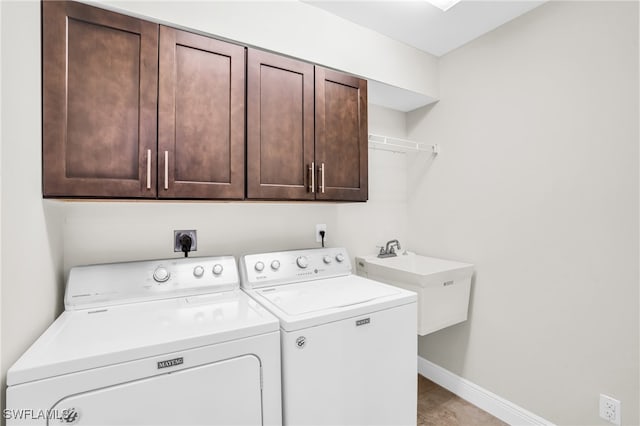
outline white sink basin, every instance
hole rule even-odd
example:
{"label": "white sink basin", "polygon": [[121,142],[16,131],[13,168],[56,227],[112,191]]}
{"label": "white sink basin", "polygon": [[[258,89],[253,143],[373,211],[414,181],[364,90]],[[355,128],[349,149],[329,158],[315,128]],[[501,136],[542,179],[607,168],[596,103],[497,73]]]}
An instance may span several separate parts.
{"label": "white sink basin", "polygon": [[472,264],[418,255],[411,253],[406,255],[401,254],[395,257],[383,258],[372,256],[356,257],[356,269],[358,274],[372,279],[413,291],[418,293],[418,334],[425,335],[457,323],[467,320],[471,282],[474,266]]}
{"label": "white sink basin", "polygon": [[[374,274],[383,277],[387,277],[392,280],[400,280],[407,283],[412,283],[423,287],[433,281],[448,280],[454,280],[471,276],[474,266],[471,264],[437,258],[418,255],[413,253],[405,255],[401,254],[395,257],[381,258],[375,256],[357,257],[357,267],[365,268],[369,274]],[[359,262],[363,262],[362,266]]]}

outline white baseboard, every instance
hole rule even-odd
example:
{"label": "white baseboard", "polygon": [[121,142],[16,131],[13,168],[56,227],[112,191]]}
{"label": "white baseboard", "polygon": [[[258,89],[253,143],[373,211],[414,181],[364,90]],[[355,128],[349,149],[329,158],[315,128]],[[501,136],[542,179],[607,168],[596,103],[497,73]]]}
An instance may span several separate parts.
{"label": "white baseboard", "polygon": [[510,425],[519,426],[539,425],[552,426],[552,423],[481,387],[423,358],[418,356],[418,373],[476,406],[505,422]]}

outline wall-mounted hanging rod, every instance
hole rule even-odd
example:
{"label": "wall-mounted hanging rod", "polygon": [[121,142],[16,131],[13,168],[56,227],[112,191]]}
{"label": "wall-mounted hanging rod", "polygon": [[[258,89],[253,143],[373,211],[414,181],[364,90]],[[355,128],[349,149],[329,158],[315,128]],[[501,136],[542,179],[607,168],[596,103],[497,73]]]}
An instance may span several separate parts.
{"label": "wall-mounted hanging rod", "polygon": [[373,134],[369,134],[368,138],[369,148],[378,149],[401,153],[429,152],[436,156],[439,152],[439,146],[436,144],[428,144],[423,142],[419,142]]}

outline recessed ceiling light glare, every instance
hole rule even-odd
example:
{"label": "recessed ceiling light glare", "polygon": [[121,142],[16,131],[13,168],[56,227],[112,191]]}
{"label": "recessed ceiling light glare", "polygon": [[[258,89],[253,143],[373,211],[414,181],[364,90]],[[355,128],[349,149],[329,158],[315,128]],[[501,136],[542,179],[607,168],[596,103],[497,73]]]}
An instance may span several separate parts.
{"label": "recessed ceiling light glare", "polygon": [[437,7],[443,11],[447,11],[461,1],[462,0],[425,0],[434,6]]}

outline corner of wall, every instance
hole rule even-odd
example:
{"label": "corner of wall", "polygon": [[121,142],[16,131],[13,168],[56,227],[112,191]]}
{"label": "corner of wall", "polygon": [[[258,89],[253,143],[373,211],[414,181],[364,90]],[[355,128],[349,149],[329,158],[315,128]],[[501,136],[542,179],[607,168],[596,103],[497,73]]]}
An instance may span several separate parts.
{"label": "corner of wall", "polygon": [[0,332],[1,338],[0,367],[3,405],[5,401],[7,369],[50,324],[60,311],[60,290],[61,292],[63,207],[42,199],[41,184],[41,114],[40,1],[23,2],[0,2],[0,39],[1,53],[0,86],[2,93],[0,100],[1,121],[0,172]]}

